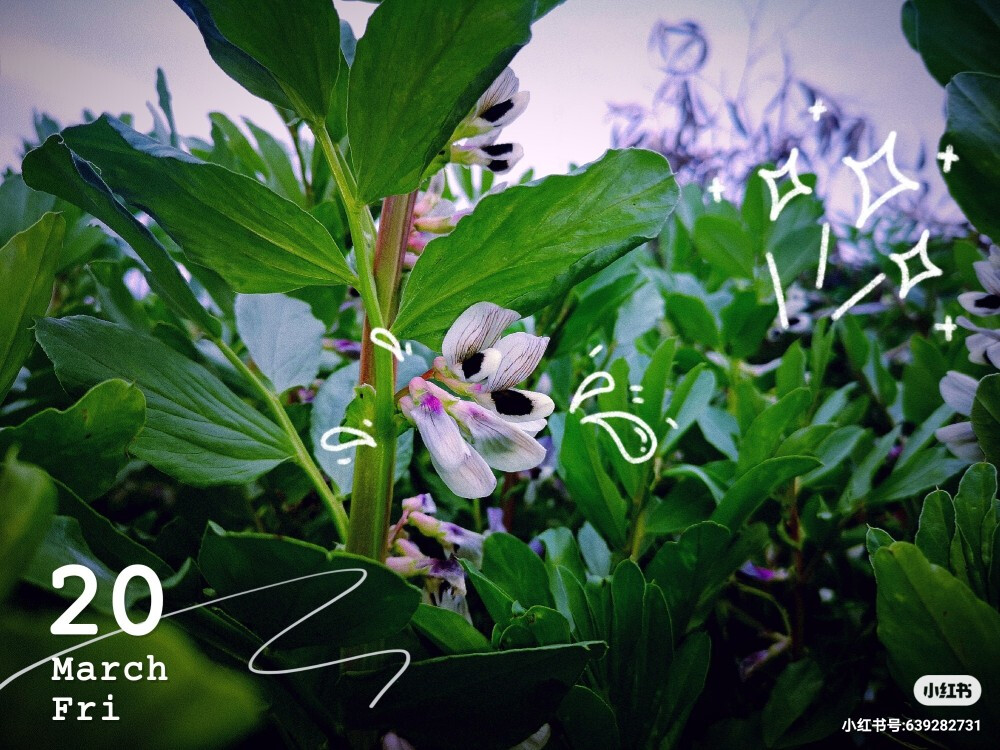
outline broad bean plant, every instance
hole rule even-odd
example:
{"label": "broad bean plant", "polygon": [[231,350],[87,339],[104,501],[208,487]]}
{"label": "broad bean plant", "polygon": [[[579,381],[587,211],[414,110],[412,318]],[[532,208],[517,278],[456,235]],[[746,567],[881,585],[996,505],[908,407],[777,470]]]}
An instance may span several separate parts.
{"label": "broad bean plant", "polygon": [[[948,55],[947,45],[974,17],[929,0],[905,2],[902,31],[947,93],[949,142],[962,157],[944,177],[969,223],[934,235],[927,252],[942,272],[901,301],[891,254],[913,246],[914,217],[899,212],[864,232],[828,217],[817,177],[774,218],[766,185],[751,169],[739,196],[713,197],[692,148],[679,187],[663,152],[618,147],[563,175],[503,181],[527,152],[504,132],[531,105],[514,57],[558,0],[382,0],[359,39],[328,0],[176,0],[222,71],[281,115],[282,133],[212,112],[207,140],[179,133],[166,77],[158,72],[151,130],[129,114],[87,113],[69,128],[39,114],[20,169],[0,183],[0,277],[9,296],[0,319],[0,681],[74,643],[48,627],[82,591],[53,585],[52,570],[78,562],[94,571],[99,588],[81,616],[105,634],[118,629],[111,591],[118,571],[143,564],[162,581],[165,618],[148,636],[99,639],[79,655],[122,662],[152,653],[169,665],[170,680],[116,685],[118,722],[67,725],[49,721],[54,686],[41,668],[0,686],[0,745],[126,743],[144,747],[622,748],[876,746],[848,722],[869,716],[981,718],[982,731],[946,739],[972,748],[998,726],[995,700],[941,714],[913,702],[913,683],[924,674],[975,674],[986,698],[1000,692],[1000,504],[995,466],[1000,459],[1000,260],[988,251],[1000,183],[995,113],[1000,99],[995,54]],[[862,272],[887,274],[885,295],[833,322]],[[626,139],[678,157],[674,138],[645,131]],[[973,31],[1000,40],[1000,19],[979,0],[961,0],[989,19]],[[831,232],[826,285],[815,285],[822,231]],[[106,688],[80,682],[78,696],[102,701]],[[141,613],[145,597],[129,587],[124,606]],[[693,44],[695,25],[664,28]],[[935,327],[948,314],[959,322],[946,338]]]}

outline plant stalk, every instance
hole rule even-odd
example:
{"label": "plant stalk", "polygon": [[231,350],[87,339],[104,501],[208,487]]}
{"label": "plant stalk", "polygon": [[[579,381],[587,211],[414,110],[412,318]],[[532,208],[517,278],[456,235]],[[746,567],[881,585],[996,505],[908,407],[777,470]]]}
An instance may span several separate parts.
{"label": "plant stalk", "polygon": [[[362,342],[361,365],[361,383],[373,386],[375,390],[373,435],[378,445],[374,448],[361,448],[356,456],[350,524],[347,550],[382,561],[386,556],[387,532],[392,500],[397,437],[395,418],[396,363],[392,352],[373,343],[370,336],[371,320],[366,318],[365,337]],[[377,294],[377,305],[384,325],[391,325],[397,312],[402,262],[412,221],[416,191],[407,195],[391,196],[384,199],[371,268]]]}
{"label": "plant stalk", "polygon": [[220,337],[212,340],[228,360],[261,397],[291,443],[295,452],[294,460],[305,472],[329,512],[341,540],[346,541],[348,537],[348,517],[343,505],[331,489],[303,443],[280,401]]}

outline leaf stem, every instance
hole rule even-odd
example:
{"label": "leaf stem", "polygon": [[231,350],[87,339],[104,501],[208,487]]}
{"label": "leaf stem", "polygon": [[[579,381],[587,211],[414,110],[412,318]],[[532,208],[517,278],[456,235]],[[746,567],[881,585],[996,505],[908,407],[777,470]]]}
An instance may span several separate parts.
{"label": "leaf stem", "polygon": [[357,185],[349,166],[338,148],[333,142],[323,122],[309,124],[330,168],[344,204],[355,252],[359,284],[358,289],[368,320],[376,327],[384,327],[385,323],[380,309],[374,275],[375,224],[368,206],[357,196]]}
{"label": "leaf stem", "polygon": [[212,338],[214,342],[226,358],[253,388],[267,405],[269,410],[289,439],[295,452],[294,459],[307,475],[330,514],[341,540],[346,542],[348,535],[348,517],[343,505],[330,488],[299,436],[287,413],[275,394],[265,385],[221,338]]}

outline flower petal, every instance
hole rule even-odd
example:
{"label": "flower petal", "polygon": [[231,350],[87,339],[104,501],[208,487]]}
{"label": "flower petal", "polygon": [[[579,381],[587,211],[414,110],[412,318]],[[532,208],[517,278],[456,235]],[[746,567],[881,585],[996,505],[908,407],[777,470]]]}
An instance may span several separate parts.
{"label": "flower petal", "polygon": [[534,437],[546,427],[547,423],[547,419],[541,419],[528,422],[520,422],[516,423],[517,427]]}
{"label": "flower petal", "polygon": [[420,512],[432,515],[436,513],[436,506],[430,493],[421,493],[421,494],[405,499],[401,502],[402,508],[409,511]]}
{"label": "flower petal", "polygon": [[958,300],[964,309],[970,313],[979,316],[990,316],[1000,313],[1000,295],[992,293],[974,292],[967,292],[959,295]]}
{"label": "flower petal", "polygon": [[549,339],[522,332],[517,332],[503,337],[493,347],[502,355],[498,368],[485,382],[485,389],[491,391],[500,391],[509,389],[527,379],[535,369],[545,352]]}
{"label": "flower petal", "polygon": [[471,450],[463,439],[457,423],[446,411],[441,399],[426,388],[415,386],[414,382],[419,380],[425,386],[431,385],[415,377],[410,386],[410,392],[415,404],[408,410],[408,417],[413,421],[436,465],[449,469],[456,467],[464,461]]}
{"label": "flower petal", "polygon": [[978,381],[970,376],[956,371],[948,371],[946,376],[942,378],[939,384],[940,393],[947,405],[957,412],[965,416],[970,416],[978,385]]}
{"label": "flower petal", "polygon": [[526,471],[539,465],[545,458],[545,448],[525,431],[483,407],[467,402],[461,402],[453,407],[452,413],[467,430],[471,437],[474,449],[483,457],[489,466],[504,472]]}
{"label": "flower petal", "polygon": [[531,391],[516,389],[509,389],[501,391],[474,393],[474,397],[479,404],[497,413],[507,421],[517,423],[532,422],[548,417],[554,410],[554,403],[547,395]]}
{"label": "flower petal", "polygon": [[460,497],[470,499],[488,497],[496,487],[496,478],[483,458],[473,450],[468,449],[468,453],[457,466],[445,467],[439,464],[432,452],[431,460],[436,471],[451,491]]}
{"label": "flower petal", "polygon": [[955,456],[971,461],[978,461],[983,459],[984,455],[978,444],[971,422],[962,422],[940,428],[935,433],[938,440],[946,445]]}
{"label": "flower petal", "polygon": [[495,344],[504,330],[519,317],[518,313],[489,302],[481,302],[473,305],[463,312],[451,326],[443,341],[442,352],[449,368],[455,375],[461,372],[460,364],[466,359]]}
{"label": "flower petal", "polygon": [[991,252],[991,260],[978,261],[973,264],[974,269],[978,279],[985,290],[993,295],[1000,295],[1000,264],[992,259],[993,255]]}

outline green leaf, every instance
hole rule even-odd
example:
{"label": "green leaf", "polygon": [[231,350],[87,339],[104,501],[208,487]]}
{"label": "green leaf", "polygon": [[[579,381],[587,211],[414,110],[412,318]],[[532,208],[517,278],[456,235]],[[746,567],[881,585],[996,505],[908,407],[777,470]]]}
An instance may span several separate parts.
{"label": "green leaf", "polygon": [[[347,696],[345,716],[360,728],[392,729],[416,746],[446,750],[475,748],[485,750],[506,750],[531,735],[550,718],[589,661],[599,658],[605,651],[603,643],[584,643],[443,657],[412,663],[376,706],[370,710],[367,705],[399,668],[398,663],[368,674],[347,674],[341,679]],[[443,705],[448,707],[447,721],[428,721]]]}
{"label": "green leaf", "polygon": [[726,276],[740,278],[752,278],[755,264],[755,253],[751,237],[745,233],[738,221],[719,215],[707,214],[700,217],[695,221],[693,239],[698,252],[702,257]]}
{"label": "green leaf", "polygon": [[[79,522],[74,518],[55,515],[23,574],[24,580],[71,601],[78,599],[84,591],[84,582],[78,577],[68,577],[63,588],[57,589],[52,586],[52,575],[55,570],[67,564],[82,565],[95,573],[97,589],[90,606],[104,614],[112,614],[112,594],[117,574],[94,555],[83,536]],[[126,606],[130,606],[144,594],[144,587],[130,586],[126,592]]]}
{"label": "green leaf", "polygon": [[460,560],[460,563],[494,623],[502,629],[506,627],[512,617],[512,610],[515,600],[498,586],[491,581],[466,560]]}
{"label": "green leaf", "polygon": [[597,531],[594,526],[585,522],[578,532],[577,537],[582,557],[590,574],[599,577],[604,577],[610,574],[612,554],[606,542]]}
{"label": "green leaf", "polygon": [[354,275],[329,232],[309,214],[255,180],[157,143],[105,114],[98,121],[64,130],[63,136],[72,149],[97,165],[107,185],[129,202],[141,207],[179,244],[190,259],[217,272],[238,291],[246,293],[284,292],[301,287],[354,283]]}
{"label": "green leaf", "polygon": [[907,420],[918,423],[925,421],[939,405],[941,401],[937,398],[938,384],[949,368],[946,359],[938,347],[932,342],[918,335],[913,335],[910,339],[911,363],[905,368],[903,378],[903,414]]}
{"label": "green leaf", "polygon": [[939,446],[920,451],[904,464],[897,464],[888,478],[872,492],[868,505],[872,507],[916,495],[930,488],[940,485],[967,465],[966,461],[953,458],[945,446]]}
{"label": "green leaf", "polygon": [[802,348],[800,341],[796,340],[789,347],[781,358],[781,363],[775,372],[776,386],[776,393],[780,399],[796,389],[806,385],[805,373],[806,355]]}
{"label": "green leaf", "polygon": [[176,312],[194,322],[212,335],[221,334],[221,324],[202,307],[167,252],[148,229],[117,199],[94,166],[71,151],[60,135],[53,135],[42,146],[33,150],[26,155],[22,166],[25,182],[32,187],[58,196],[82,209],[105,223],[128,243],[145,264],[142,269],[154,291]]}
{"label": "green leaf", "polygon": [[109,380],[95,386],[70,408],[64,411],[49,408],[35,414],[19,426],[0,429],[0,454],[4,454],[11,445],[19,446],[19,457],[44,469],[54,478],[64,483],[85,499],[94,499],[109,489],[128,460],[126,449],[142,428],[145,420],[145,400],[139,388],[119,380]]}
{"label": "green leaf", "polygon": [[529,38],[534,2],[530,0],[387,0],[373,13],[358,44],[350,75],[348,106],[348,130],[360,197],[367,203],[387,195],[407,193],[417,188],[427,165],[449,142],[450,135]]}
{"label": "green leaf", "polygon": [[284,537],[253,533],[231,533],[212,523],[205,532],[198,558],[204,577],[220,595],[233,594],[305,576],[314,576],[303,581],[273,588],[254,596],[237,597],[220,605],[265,640],[272,637],[292,623],[328,602],[337,594],[356,584],[361,574],[354,572],[325,575],[316,574],[348,569],[362,569],[365,574],[362,584],[342,601],[317,612],[276,641],[275,648],[281,649],[322,644],[345,646],[369,643],[399,632],[409,622],[419,603],[419,591],[387,568],[366,558],[344,552],[331,552],[312,544]]}
{"label": "green leaf", "polygon": [[[338,76],[340,56],[340,22],[332,3],[325,0],[250,0],[236,4],[222,0],[201,0],[212,18],[199,26],[210,52],[222,45],[209,41],[207,32],[212,33],[209,24],[212,20],[224,39],[255,61],[269,73],[295,111],[304,118],[322,123],[329,111],[331,95]],[[255,93],[243,79],[244,68],[233,66],[231,71],[223,61],[230,58],[212,55],[229,75]],[[256,69],[248,81],[256,85],[259,73]],[[198,0],[191,0],[187,7],[193,6]],[[274,101],[278,106],[283,106],[283,101]],[[176,0],[184,7],[184,0]]]}
{"label": "green leaf", "polygon": [[552,645],[572,642],[570,621],[558,611],[545,606],[535,605],[522,612],[515,614],[496,640],[499,650]]}
{"label": "green leaf", "polygon": [[6,395],[35,343],[31,330],[34,318],[44,315],[49,304],[65,231],[65,223],[61,215],[47,212],[31,227],[13,236],[0,250],[0,278],[6,291],[4,303],[0,312],[0,350],[2,357],[0,364],[0,401]]}
{"label": "green leaf", "polygon": [[[75,680],[69,690],[65,682],[52,680],[52,664],[47,658],[90,638],[49,634],[49,627],[62,611],[47,609],[31,612],[9,609],[0,613],[0,675],[11,675],[39,660],[45,664],[26,673],[4,688],[4,700],[0,702],[0,747],[140,747],[150,750],[168,750],[230,746],[258,725],[266,706],[247,676],[224,668],[202,654],[179,629],[164,621],[150,634],[139,637],[122,634],[97,641],[66,656],[74,659],[74,669],[83,662],[93,662],[99,675],[102,662],[149,664],[149,659],[163,664],[168,679],[131,681],[119,677],[116,682]],[[109,693],[113,693],[113,710],[118,721],[76,721],[77,705],[70,707],[68,721],[53,721],[53,697],[70,696],[77,702],[92,701],[91,717],[102,718]],[[112,618],[89,610],[80,621],[94,622],[103,634],[119,629]]]}
{"label": "green leaf", "polygon": [[890,534],[884,530],[880,528],[869,526],[866,533],[866,550],[871,558],[879,548],[893,543],[895,541]]}
{"label": "green leaf", "polygon": [[483,555],[482,574],[526,608],[536,605],[554,606],[548,583],[548,578],[544,564],[539,556],[532,551],[528,545],[508,533],[494,533],[488,535],[483,545]]}
{"label": "green leaf", "polygon": [[719,347],[720,339],[717,321],[703,300],[697,297],[676,292],[665,295],[666,312],[674,326],[678,329],[686,341],[702,345],[709,348]]}
{"label": "green leaf", "polygon": [[758,304],[756,292],[752,290],[734,291],[733,301],[720,312],[723,326],[723,337],[732,356],[739,358],[745,358],[756,352],[768,331],[778,312],[777,304]]}
{"label": "green leaf", "polygon": [[956,527],[971,547],[972,559],[966,560],[969,566],[978,568],[985,578],[986,572],[984,562],[992,545],[992,535],[996,520],[994,506],[997,490],[997,469],[990,463],[977,463],[969,467],[962,479],[954,499],[955,521]]}
{"label": "green leaf", "polygon": [[923,553],[929,562],[948,569],[949,567],[951,541],[955,532],[955,509],[950,495],[942,490],[937,490],[927,495],[924,501],[919,518],[919,527],[915,537],[915,544]]}
{"label": "green leaf", "polygon": [[[947,86],[947,128],[938,145],[942,150],[951,145],[960,159],[952,164],[951,170],[943,175],[950,193],[971,223],[981,232],[993,238],[1000,237],[1000,223],[993,208],[1000,197],[1000,134],[996,125],[1000,120],[1000,75],[988,75],[984,73],[958,73]],[[995,64],[1000,60],[994,52],[989,55]],[[966,50],[973,49],[964,41],[959,48]],[[1000,34],[994,27],[994,34]]]}
{"label": "green leaf", "polygon": [[[874,557],[877,593],[878,636],[888,651],[890,670],[903,691],[909,694],[916,679],[925,674],[972,674],[980,680],[984,695],[995,695],[1000,687],[1000,615],[942,567],[930,564],[917,547],[903,541],[878,549]],[[974,709],[974,717],[983,719],[984,724],[998,719],[995,702],[987,701]]]}
{"label": "green leaf", "polygon": [[309,303],[281,294],[263,295],[239,295],[235,307],[237,329],[255,364],[271,382],[276,393],[282,393],[292,386],[309,386],[319,372],[325,326],[313,316]]}
{"label": "green leaf", "polygon": [[581,685],[574,685],[570,690],[559,707],[556,717],[573,750],[618,750],[620,746],[619,730],[614,712],[604,699],[588,688]]}
{"label": "green leaf", "polygon": [[551,573],[559,567],[564,567],[569,571],[580,581],[586,580],[586,572],[579,547],[570,529],[565,527],[548,528],[536,537],[545,547],[544,566],[549,569],[551,578]]}
{"label": "green leaf", "polygon": [[1000,74],[1000,12],[990,0],[913,0],[916,13],[915,26],[917,47],[929,72],[942,85],[947,84],[952,77],[964,71],[976,71]]}
{"label": "green leaf", "polygon": [[415,629],[447,654],[460,654],[490,651],[490,642],[459,614],[450,610],[420,602],[410,622]]}
{"label": "green leaf", "polygon": [[811,401],[811,392],[805,388],[799,388],[787,394],[756,417],[741,440],[739,457],[736,474],[738,478],[776,453],[785,430],[806,412]]}
{"label": "green leaf", "polygon": [[473,303],[486,300],[528,315],[562,297],[577,283],[600,270],[646,240],[656,237],[677,200],[677,187],[665,158],[648,150],[610,150],[601,159],[570,174],[553,176],[486,196],[471,215],[463,219],[452,233],[431,241],[411,274],[403,293],[400,312],[393,329],[399,339],[416,339],[435,347],[450,324]]}
{"label": "green leaf", "polygon": [[816,458],[805,456],[787,456],[768,459],[750,469],[738,479],[726,492],[722,500],[711,516],[711,520],[734,530],[738,529],[770,496],[779,487],[794,477],[803,475],[821,464]]}
{"label": "green leaf", "polygon": [[818,697],[824,685],[824,676],[817,663],[808,657],[788,665],[777,680],[762,713],[763,734],[765,743],[769,747],[775,746],[783,735]]}
{"label": "green leaf", "polygon": [[647,576],[664,591],[675,631],[680,635],[698,624],[731,573],[746,561],[750,553],[743,550],[741,545],[732,545],[732,535],[726,527],[711,521],[705,521],[691,526],[683,532],[678,540],[664,543],[647,567]]}
{"label": "green leaf", "polygon": [[987,460],[995,464],[1000,462],[1000,374],[993,374],[985,377],[980,381],[973,404],[971,418],[975,434]]}
{"label": "green leaf", "polygon": [[688,717],[703,690],[709,669],[711,650],[711,639],[704,631],[696,631],[688,636],[674,654],[667,680],[667,689],[657,723],[660,730],[665,735],[660,745],[661,750],[669,750],[675,746],[682,732]]}
{"label": "green leaf", "polygon": [[626,540],[626,517],[628,505],[603,466],[593,431],[581,424],[579,415],[568,415],[559,456],[559,471],[571,496],[586,519],[616,548],[622,548]]}
{"label": "green leaf", "polygon": [[679,383],[671,395],[664,419],[669,418],[673,419],[677,426],[667,431],[657,452],[663,456],[677,443],[705,410],[715,393],[716,378],[713,372],[705,368],[703,363],[692,368]]}
{"label": "green leaf", "polygon": [[121,378],[135,383],[146,398],[146,425],[130,448],[133,454],[181,480],[199,486],[248,482],[295,455],[287,436],[278,427],[242,401],[205,368],[189,360],[155,338],[83,315],[58,319],[42,319],[35,328],[39,342],[54,363],[57,376],[66,388],[87,387],[111,378]]}
{"label": "green leaf", "polygon": [[0,604],[13,588],[44,538],[54,515],[56,504],[56,492],[51,480],[46,473],[37,467],[18,461],[13,452],[5,451],[6,457],[0,468],[0,516],[5,520],[0,526]]}

